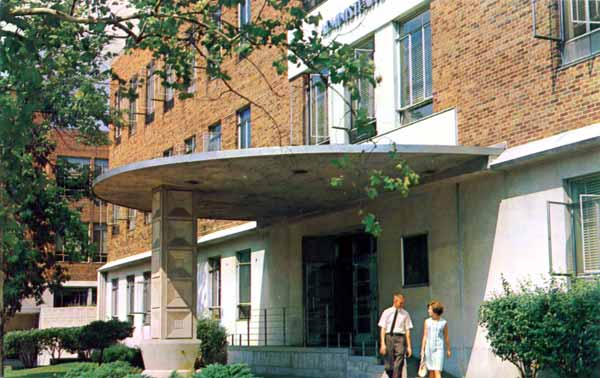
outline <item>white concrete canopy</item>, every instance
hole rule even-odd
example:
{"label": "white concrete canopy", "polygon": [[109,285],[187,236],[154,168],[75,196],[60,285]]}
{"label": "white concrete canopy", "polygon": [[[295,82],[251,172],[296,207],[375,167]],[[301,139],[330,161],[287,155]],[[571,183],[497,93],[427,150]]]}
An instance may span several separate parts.
{"label": "white concrete canopy", "polygon": [[[347,206],[353,201],[364,198],[364,186],[370,170],[377,169],[394,175],[396,162],[389,155],[393,151],[421,176],[422,183],[464,175],[487,169],[490,156],[498,156],[504,149],[477,147],[422,145],[385,145],[363,144],[359,145],[330,145],[257,148],[197,153],[142,161],[112,169],[97,178],[94,184],[94,194],[99,198],[125,207],[148,211],[152,210],[152,190],[161,187],[194,192],[198,202],[194,204],[196,217],[211,219],[259,220],[288,216],[293,216],[336,209]],[[332,188],[329,183],[331,178],[344,175],[344,185],[340,188]],[[352,163],[342,170],[331,162],[345,158]]]}

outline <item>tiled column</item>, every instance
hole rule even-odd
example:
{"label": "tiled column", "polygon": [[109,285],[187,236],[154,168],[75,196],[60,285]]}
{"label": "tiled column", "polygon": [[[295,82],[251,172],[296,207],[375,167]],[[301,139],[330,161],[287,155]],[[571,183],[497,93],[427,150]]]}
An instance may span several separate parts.
{"label": "tiled column", "polygon": [[142,343],[142,351],[146,368],[145,374],[155,378],[168,377],[174,369],[184,374],[191,371],[198,352],[198,346],[196,340],[196,246],[197,234],[193,206],[193,193],[188,191],[179,191],[160,188],[154,191],[152,209],[152,249],[151,300],[151,339]]}

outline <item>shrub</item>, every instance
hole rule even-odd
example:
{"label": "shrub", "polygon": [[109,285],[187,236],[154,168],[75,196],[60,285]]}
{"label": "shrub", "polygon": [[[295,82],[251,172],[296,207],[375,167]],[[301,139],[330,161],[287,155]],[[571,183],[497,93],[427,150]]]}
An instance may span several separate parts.
{"label": "shrub", "polygon": [[41,348],[49,352],[53,360],[60,359],[63,351],[74,353],[78,352],[79,346],[78,339],[81,331],[81,327],[72,327],[70,328],[57,328],[39,329],[37,333],[38,337],[40,338]]}
{"label": "shrub", "polygon": [[64,378],[142,378],[140,369],[133,367],[126,362],[120,361],[116,362],[108,363],[100,366],[88,365],[79,366],[69,369],[63,377]]}
{"label": "shrub", "polygon": [[36,366],[37,361],[37,357],[43,348],[43,340],[39,329],[16,331],[8,332],[4,337],[4,350],[6,355],[17,356],[24,366],[26,368],[30,368]]}
{"label": "shrub", "polygon": [[98,350],[95,350],[91,355],[91,360],[95,362],[100,362],[107,363],[119,361],[123,361],[127,362],[133,366],[143,369],[144,367],[143,361],[140,349],[136,348],[131,348],[125,345],[121,344],[116,344],[106,348],[103,355],[103,359],[104,360],[100,361],[100,354]]}
{"label": "shrub", "polygon": [[193,378],[259,378],[252,374],[248,366],[242,364],[224,365],[214,364],[206,367],[202,369],[202,371],[193,375]]}
{"label": "shrub", "polygon": [[480,325],[486,327],[488,332],[487,337],[493,352],[502,359],[513,363],[519,370],[521,378],[535,378],[544,369],[553,370],[559,373],[561,377],[580,378],[592,376],[600,360],[600,282],[575,282],[572,288],[568,289],[552,281],[544,287],[535,287],[530,284],[521,284],[519,290],[514,291],[503,278],[504,292],[483,303],[480,309]]}
{"label": "shrub", "polygon": [[576,280],[569,290],[552,290],[548,296],[548,311],[544,317],[543,330],[546,334],[550,348],[546,351],[545,358],[548,367],[558,373],[560,377],[580,378],[596,376],[600,361],[600,281],[590,281]]}
{"label": "shrub", "polygon": [[81,350],[88,351],[89,354],[92,350],[98,350],[100,355],[98,359],[100,363],[103,361],[104,350],[108,347],[132,335],[133,327],[130,322],[123,322],[116,320],[110,320],[108,321],[94,321],[83,327],[79,336],[79,343]]}
{"label": "shrub", "polygon": [[199,349],[201,366],[206,366],[210,364],[225,364],[227,360],[227,353],[226,349],[227,345],[227,333],[225,328],[216,320],[205,318],[199,320],[197,324],[197,337],[200,343]]}

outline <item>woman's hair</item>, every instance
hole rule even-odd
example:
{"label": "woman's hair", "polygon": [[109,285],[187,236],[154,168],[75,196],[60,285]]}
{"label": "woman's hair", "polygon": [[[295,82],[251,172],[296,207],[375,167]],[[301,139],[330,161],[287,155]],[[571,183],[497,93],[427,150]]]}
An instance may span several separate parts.
{"label": "woman's hair", "polygon": [[434,313],[438,315],[442,315],[444,311],[444,307],[443,304],[437,301],[431,301],[428,305]]}

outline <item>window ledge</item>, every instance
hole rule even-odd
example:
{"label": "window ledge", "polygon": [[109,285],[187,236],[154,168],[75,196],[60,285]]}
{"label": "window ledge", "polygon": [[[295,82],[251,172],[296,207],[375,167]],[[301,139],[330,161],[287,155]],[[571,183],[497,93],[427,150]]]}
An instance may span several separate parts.
{"label": "window ledge", "polygon": [[574,66],[578,65],[587,61],[592,60],[600,56],[600,51],[587,56],[582,57],[565,64],[561,64],[558,68],[559,73],[561,71],[566,70]]}

